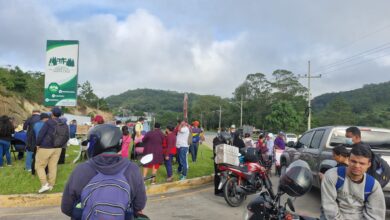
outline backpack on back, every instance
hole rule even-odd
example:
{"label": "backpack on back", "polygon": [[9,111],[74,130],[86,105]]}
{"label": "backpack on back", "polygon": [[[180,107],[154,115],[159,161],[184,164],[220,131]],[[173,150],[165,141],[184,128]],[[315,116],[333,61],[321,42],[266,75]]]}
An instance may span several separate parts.
{"label": "backpack on back", "polygon": [[57,122],[55,126],[55,129],[53,135],[53,141],[54,147],[60,148],[64,146],[68,142],[69,138],[69,129],[67,125],[65,123],[61,122]]}
{"label": "backpack on back", "polygon": [[98,174],[92,178],[89,182],[83,189],[81,193],[81,197],[82,219],[88,219],[92,220],[103,219],[117,220],[132,219],[133,215],[131,201],[131,188],[124,174],[128,167],[127,165],[119,172],[112,175],[108,175],[98,172]]}
{"label": "backpack on back", "polygon": [[372,159],[371,166],[368,170],[367,173],[374,177],[380,184],[382,187],[382,188],[386,186],[390,179],[390,168],[388,164],[380,155],[375,153],[371,151],[372,153]]}
{"label": "backpack on back", "polygon": [[[375,182],[375,178],[370,175],[366,173],[365,183],[364,194],[364,202],[366,202],[369,196],[372,192]],[[346,167],[344,166],[338,166],[337,169],[338,178],[335,186],[337,191],[338,190],[343,186],[345,180],[346,174]]]}

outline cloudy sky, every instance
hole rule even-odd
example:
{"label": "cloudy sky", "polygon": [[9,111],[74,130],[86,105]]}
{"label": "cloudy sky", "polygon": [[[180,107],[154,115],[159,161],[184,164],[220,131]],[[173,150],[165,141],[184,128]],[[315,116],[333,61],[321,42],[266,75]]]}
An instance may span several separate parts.
{"label": "cloudy sky", "polygon": [[[321,79],[312,79],[313,96],[329,92],[345,91],[361,87],[365,84],[390,81],[390,1],[347,0],[343,1],[334,0],[318,1],[306,0],[284,1],[280,0],[264,1],[255,0],[241,1],[224,0],[148,1],[127,1],[117,0],[107,1],[69,0],[65,1],[37,0],[0,0],[0,66],[9,65],[17,65],[24,70],[44,71],[46,40],[80,40],[80,53],[79,82],[90,80],[97,95],[104,97],[137,88],[148,88],[219,95],[225,97],[230,97],[235,88],[242,83],[248,73],[262,72],[270,78],[273,71],[277,69],[286,69],[301,75],[308,73],[308,60],[311,60],[311,71],[313,75],[323,74]],[[301,83],[306,85],[307,81],[302,78]]]}

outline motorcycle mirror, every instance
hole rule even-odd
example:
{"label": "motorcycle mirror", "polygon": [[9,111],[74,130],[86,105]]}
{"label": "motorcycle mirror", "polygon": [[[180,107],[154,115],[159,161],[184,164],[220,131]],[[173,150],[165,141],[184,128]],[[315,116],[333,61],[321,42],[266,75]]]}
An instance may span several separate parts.
{"label": "motorcycle mirror", "polygon": [[295,212],[295,208],[291,199],[289,198],[288,197],[286,204],[287,202],[287,204],[289,208],[292,212]]}
{"label": "motorcycle mirror", "polygon": [[140,161],[140,163],[144,165],[145,164],[150,163],[153,159],[153,154],[148,154],[144,156],[143,156]]}

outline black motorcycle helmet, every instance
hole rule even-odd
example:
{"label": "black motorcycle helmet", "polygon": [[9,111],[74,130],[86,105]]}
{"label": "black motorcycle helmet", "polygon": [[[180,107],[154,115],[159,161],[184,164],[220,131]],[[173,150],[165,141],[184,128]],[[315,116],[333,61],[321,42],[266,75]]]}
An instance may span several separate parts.
{"label": "black motorcycle helmet", "polygon": [[225,143],[229,143],[231,140],[231,136],[228,132],[224,131],[220,131],[222,132],[218,133],[218,137],[220,140],[221,141]]}
{"label": "black motorcycle helmet", "polygon": [[114,125],[108,124],[101,124],[92,129],[90,133],[90,147],[93,147],[93,156],[95,156],[104,152],[117,152],[121,149],[121,145],[122,133],[119,128]]}
{"label": "black motorcycle helmet", "polygon": [[304,161],[300,160],[297,160],[289,165],[289,166],[286,170],[285,174],[282,174],[279,186],[282,191],[293,197],[298,197],[303,195],[311,189],[313,178],[311,171],[308,164]]}

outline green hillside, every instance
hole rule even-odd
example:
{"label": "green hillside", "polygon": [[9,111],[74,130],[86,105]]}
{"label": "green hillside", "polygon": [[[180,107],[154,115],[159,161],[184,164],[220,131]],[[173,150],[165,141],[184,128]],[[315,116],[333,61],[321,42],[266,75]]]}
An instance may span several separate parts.
{"label": "green hillside", "polygon": [[325,94],[314,98],[312,103],[314,115],[315,124],[319,126],[333,124],[354,124],[367,126],[390,127],[390,81],[378,84],[371,84],[365,85],[361,88],[354,90],[342,92]]}
{"label": "green hillside", "polygon": [[[117,95],[113,95],[106,98],[106,100],[109,106],[114,109],[125,109],[132,112],[160,112],[167,111],[178,112],[182,112],[183,106],[184,93],[181,93],[173,91],[169,91],[148,89],[136,89],[134,90],[129,90],[121,94]],[[191,93],[188,94],[189,102],[189,107],[200,96],[195,94]]]}

